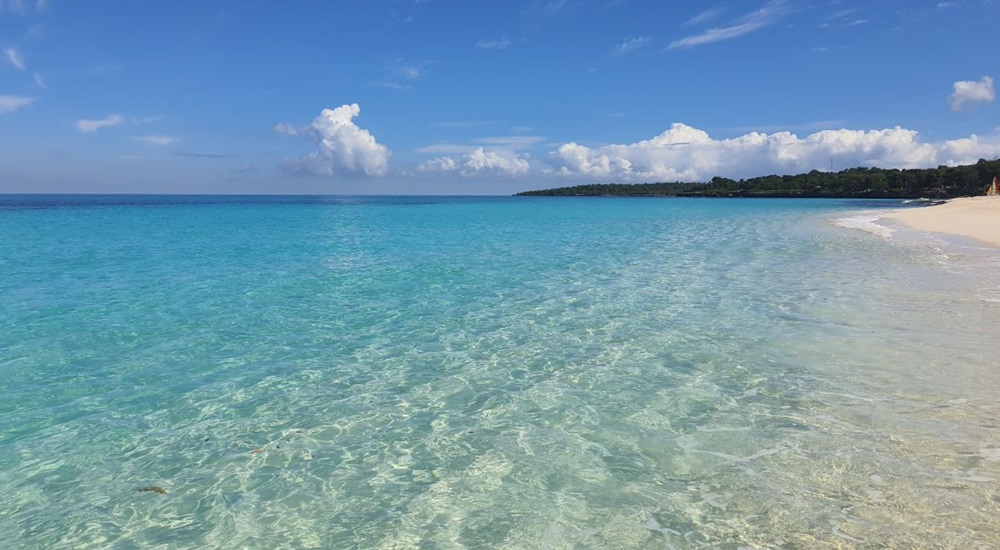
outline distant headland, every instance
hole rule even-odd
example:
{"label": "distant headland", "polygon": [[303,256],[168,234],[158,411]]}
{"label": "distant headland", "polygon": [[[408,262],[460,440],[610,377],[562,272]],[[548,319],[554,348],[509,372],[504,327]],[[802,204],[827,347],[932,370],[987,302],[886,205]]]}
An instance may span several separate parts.
{"label": "distant headland", "polygon": [[749,197],[772,198],[885,198],[889,199],[934,198],[950,198],[983,195],[995,176],[1000,175],[1000,159],[986,160],[981,158],[976,164],[950,167],[944,166],[928,169],[887,169],[859,167],[836,172],[821,172],[816,170],[800,175],[773,175],[737,180],[714,176],[710,182],[695,183],[589,184],[543,190],[519,192],[515,196],[609,196],[632,197]]}

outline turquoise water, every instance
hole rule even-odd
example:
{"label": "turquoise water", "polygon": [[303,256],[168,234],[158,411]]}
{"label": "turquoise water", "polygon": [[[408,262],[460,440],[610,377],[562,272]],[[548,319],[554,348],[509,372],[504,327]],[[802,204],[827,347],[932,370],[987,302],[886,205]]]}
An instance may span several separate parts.
{"label": "turquoise water", "polygon": [[[0,197],[0,526],[5,548],[671,548],[997,547],[1000,543],[1000,253],[973,245],[897,231],[890,238],[836,225],[879,205],[838,201],[651,199],[220,197],[5,197]],[[138,489],[158,485],[166,494]]]}

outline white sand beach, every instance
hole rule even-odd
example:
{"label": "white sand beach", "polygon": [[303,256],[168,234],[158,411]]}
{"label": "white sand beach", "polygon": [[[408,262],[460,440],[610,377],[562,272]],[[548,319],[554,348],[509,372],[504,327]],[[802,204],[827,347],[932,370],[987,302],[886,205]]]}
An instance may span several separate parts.
{"label": "white sand beach", "polygon": [[897,220],[916,230],[947,234],[972,238],[1000,248],[1000,196],[981,196],[955,199],[941,205],[923,208],[908,209],[895,212],[885,217]]}

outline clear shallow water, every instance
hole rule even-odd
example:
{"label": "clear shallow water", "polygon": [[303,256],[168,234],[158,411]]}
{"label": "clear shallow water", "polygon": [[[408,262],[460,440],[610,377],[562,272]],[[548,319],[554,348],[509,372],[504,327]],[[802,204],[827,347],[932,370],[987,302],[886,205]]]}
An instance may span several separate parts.
{"label": "clear shallow water", "polygon": [[[1000,372],[1000,256],[994,251],[896,233],[890,238],[833,225],[872,204],[826,201],[482,198],[96,197],[6,197],[0,199],[0,523],[7,548],[274,547],[664,548],[993,547],[1000,545]],[[167,494],[137,491],[154,484]]]}

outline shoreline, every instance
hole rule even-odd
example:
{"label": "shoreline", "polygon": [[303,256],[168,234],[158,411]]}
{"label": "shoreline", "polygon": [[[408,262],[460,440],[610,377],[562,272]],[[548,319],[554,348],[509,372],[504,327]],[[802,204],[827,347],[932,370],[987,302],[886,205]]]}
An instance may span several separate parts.
{"label": "shoreline", "polygon": [[1000,248],[1000,196],[979,196],[953,199],[944,204],[933,206],[894,211],[881,217],[898,221],[913,230],[971,238],[995,248]]}

